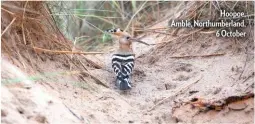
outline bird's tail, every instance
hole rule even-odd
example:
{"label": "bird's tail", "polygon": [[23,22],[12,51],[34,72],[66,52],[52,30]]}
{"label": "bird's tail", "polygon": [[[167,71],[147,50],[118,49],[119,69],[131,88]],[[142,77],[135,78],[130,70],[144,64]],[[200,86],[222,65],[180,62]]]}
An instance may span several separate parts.
{"label": "bird's tail", "polygon": [[131,85],[130,76],[126,76],[122,77],[121,76],[117,76],[116,84],[119,89],[122,90],[127,90],[131,89]]}

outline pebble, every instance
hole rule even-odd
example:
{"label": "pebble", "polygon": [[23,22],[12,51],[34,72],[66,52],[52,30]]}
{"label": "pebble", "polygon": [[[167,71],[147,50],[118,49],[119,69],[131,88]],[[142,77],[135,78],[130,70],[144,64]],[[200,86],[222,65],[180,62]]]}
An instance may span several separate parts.
{"label": "pebble", "polygon": [[240,102],[236,102],[238,103],[233,103],[228,105],[228,109],[229,108],[232,110],[238,110],[236,111],[244,110],[248,105],[246,103]]}

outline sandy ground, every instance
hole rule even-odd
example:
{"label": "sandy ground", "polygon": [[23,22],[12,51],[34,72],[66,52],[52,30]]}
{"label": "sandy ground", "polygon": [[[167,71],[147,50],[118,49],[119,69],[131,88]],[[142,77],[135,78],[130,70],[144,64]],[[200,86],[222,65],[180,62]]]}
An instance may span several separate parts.
{"label": "sandy ground", "polygon": [[[221,123],[254,124],[254,106],[253,97],[241,100],[225,105],[221,110],[209,110],[205,111],[198,107],[192,107],[189,101],[194,98],[200,98],[209,103],[228,98],[232,96],[241,96],[249,93],[253,93],[254,77],[254,40],[252,36],[241,39],[221,38],[217,38],[212,34],[206,34],[200,33],[192,34],[187,37],[182,36],[195,30],[181,29],[176,36],[167,36],[163,34],[153,33],[144,33],[145,37],[142,40],[149,43],[158,43],[154,46],[147,46],[140,44],[134,44],[134,50],[136,55],[135,66],[132,78],[133,86],[132,90],[128,92],[120,92],[114,85],[114,75],[110,66],[110,53],[103,55],[98,55],[94,57],[85,56],[105,66],[103,69],[96,69],[84,68],[74,65],[87,64],[83,60],[78,64],[76,62],[71,66],[69,66],[71,60],[66,60],[57,55],[43,55],[31,60],[37,62],[37,65],[31,65],[33,69],[26,68],[27,75],[18,69],[10,69],[9,62],[2,62],[2,79],[22,77],[34,77],[30,81],[16,81],[16,83],[8,83],[1,87],[1,101],[2,105],[1,112],[1,122],[7,124],[26,124],[49,123],[54,124],[65,123],[69,124],[73,123],[96,124],[103,123],[124,124],[128,123],[141,124],[158,124],[181,123]],[[88,75],[83,75],[77,72],[88,69],[90,73],[105,83],[109,88],[103,86],[98,84]],[[154,26],[155,27],[167,25],[167,20]],[[16,66],[22,67],[21,63],[16,62]],[[182,37],[176,40],[170,40],[178,37]],[[246,31],[255,30],[246,28]],[[40,75],[36,77],[32,76]]]}
{"label": "sandy ground", "polygon": [[[71,73],[64,75],[48,77],[33,82],[31,88],[26,88],[22,85],[7,85],[7,87],[2,87],[2,123],[59,123],[63,122],[68,123],[123,123],[152,124],[157,123],[161,124],[172,123],[238,123],[252,124],[254,121],[253,117],[254,111],[253,98],[229,104],[219,111],[214,110],[202,111],[198,108],[192,108],[190,104],[182,104],[196,97],[202,98],[206,101],[215,101],[232,96],[239,96],[253,91],[253,81],[254,77],[253,62],[254,56],[252,51],[254,50],[252,39],[243,40],[235,42],[230,39],[215,38],[214,36],[202,36],[194,35],[194,41],[188,38],[167,43],[165,45],[151,46],[147,47],[143,45],[139,45],[135,44],[137,56],[134,73],[132,78],[133,86],[132,91],[123,93],[114,87],[114,76],[107,62],[104,69],[91,70],[91,73],[108,84],[109,89],[95,83],[92,79]],[[66,71],[64,64],[60,66],[59,63],[46,59],[46,61],[40,65],[40,72],[49,72],[53,71],[58,72]],[[162,39],[163,35],[149,35],[142,40],[153,43],[161,41],[155,41],[152,39]],[[216,53],[225,53],[218,56],[178,58],[171,58],[175,56],[202,55],[216,54]],[[156,104],[163,99],[169,97],[160,104],[151,109]],[[108,58],[110,54],[105,55],[100,58]],[[3,65],[2,68],[8,67]],[[9,74],[5,71],[3,72]]]}

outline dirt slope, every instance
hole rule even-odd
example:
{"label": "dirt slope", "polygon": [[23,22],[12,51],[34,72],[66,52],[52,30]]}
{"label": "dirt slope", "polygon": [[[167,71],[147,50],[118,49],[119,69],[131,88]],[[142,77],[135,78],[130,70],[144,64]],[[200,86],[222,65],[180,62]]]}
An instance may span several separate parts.
{"label": "dirt slope", "polygon": [[[221,100],[233,96],[238,96],[253,92],[253,77],[254,79],[253,62],[254,56],[252,52],[254,48],[252,36],[236,41],[232,39],[217,38],[212,34],[202,36],[198,33],[186,38],[156,46],[147,48],[142,45],[136,46],[136,52],[137,56],[133,78],[133,88],[130,92],[123,94],[116,90],[111,91],[111,97],[105,100],[108,107],[106,116],[110,116],[113,120],[109,119],[111,123],[175,123],[179,122],[228,123],[253,123],[253,98],[246,100],[240,102],[243,104],[237,103],[231,103],[225,107],[220,111],[211,110],[206,113],[197,108],[192,110],[191,105],[182,104],[196,97],[205,99],[206,102]],[[107,80],[112,89],[114,89],[114,79],[112,73],[95,70],[94,73],[103,79]],[[157,43],[165,36],[152,33],[148,35],[142,40],[153,43]],[[158,105],[152,110],[150,109],[161,100],[170,96],[174,96],[166,100],[162,104]],[[173,58],[177,56],[203,56],[201,57]],[[164,39],[168,40],[176,37],[171,36]],[[239,111],[232,107],[241,107]],[[245,118],[246,119],[236,119],[237,116]],[[115,96],[116,92],[122,95]],[[98,103],[94,102],[92,106]],[[247,29],[248,32],[252,29]],[[155,42],[155,39],[160,40]],[[120,99],[115,97],[122,97]]]}
{"label": "dirt slope", "polygon": [[[246,41],[234,42],[230,40],[222,39],[211,36],[207,36],[206,41],[204,36],[194,36],[196,40],[185,40],[170,42],[153,50],[145,51],[146,54],[142,55],[136,59],[135,68],[133,76],[133,89],[129,92],[124,94],[119,92],[114,86],[114,77],[113,73],[105,70],[98,69],[90,71],[100,79],[105,81],[111,88],[105,88],[100,85],[93,83],[93,79],[83,78],[74,74],[67,74],[54,77],[47,77],[37,81],[36,85],[43,89],[47,94],[51,94],[52,97],[60,99],[66,106],[64,110],[73,121],[80,121],[76,123],[178,123],[184,122],[231,123],[253,123],[253,107],[253,98],[243,101],[242,105],[236,105],[242,110],[232,110],[231,107],[226,107],[220,111],[211,110],[207,112],[199,112],[199,109],[192,109],[190,105],[182,104],[195,97],[199,97],[209,101],[214,101],[232,96],[238,96],[253,91],[253,61],[253,43],[250,39]],[[56,68],[61,66],[57,64],[51,65],[54,61],[46,59],[46,61],[39,66],[43,67],[43,72],[58,71],[67,71],[63,68]],[[224,53],[224,55],[207,57],[173,58],[173,56],[196,55],[206,55],[215,53]],[[6,109],[3,110],[8,112],[7,116],[1,116],[5,119],[1,122],[7,122],[12,120],[12,114]],[[16,94],[20,90],[11,90],[15,97],[22,98],[27,95],[20,93]],[[42,111],[43,117],[46,117],[46,122],[50,123],[52,115],[47,115],[48,111]],[[166,100],[161,104],[157,105],[154,109],[148,112],[153,106],[163,99],[176,94],[178,94]],[[22,118],[29,120],[24,122],[30,122],[30,115],[22,114]],[[192,85],[180,93],[179,90],[195,82],[197,83]],[[32,111],[37,108],[24,107],[25,111]],[[56,122],[61,122],[62,119],[55,119]],[[30,99],[22,99],[28,103]],[[32,114],[32,119],[38,116]],[[246,119],[236,119],[237,116]],[[202,46],[204,42],[209,46]],[[244,103],[246,107],[241,107]],[[26,103],[25,106],[31,106]],[[13,105],[19,106],[18,103]],[[48,107],[53,105],[47,104]],[[27,92],[25,88],[23,92]],[[73,112],[68,111],[69,109]]]}
{"label": "dirt slope", "polygon": [[[13,80],[1,87],[2,91],[1,102],[3,107],[1,108],[2,123],[15,123],[19,124],[34,123],[74,123],[96,124],[101,123],[111,123],[115,124],[124,123],[146,124],[193,123],[240,123],[253,124],[254,107],[253,96],[229,103],[219,110],[206,110],[202,107],[193,107],[190,103],[191,99],[196,98],[203,99],[203,102],[208,103],[219,101],[226,101],[229,97],[246,95],[248,93],[253,93],[254,77],[254,71],[253,62],[254,58],[253,29],[246,28],[246,32],[250,32],[250,36],[242,39],[221,38],[217,38],[212,34],[205,34],[202,32],[193,33],[185,37],[181,37],[194,31],[194,30],[180,29],[176,36],[167,35],[153,32],[145,33],[144,41],[150,43],[158,43],[154,46],[146,46],[139,44],[134,44],[134,49],[136,54],[135,69],[132,77],[133,87],[130,92],[123,93],[114,87],[114,75],[110,66],[110,53],[102,55],[90,56],[84,56],[104,65],[103,69],[96,69],[85,66],[86,62],[82,56],[75,55],[71,55],[67,57],[65,55],[45,54],[35,55],[30,59],[31,63],[36,63],[20,74],[26,73],[30,80],[28,89],[27,82],[23,80],[19,81]],[[8,79],[18,77],[16,71],[3,71],[12,69],[2,63],[2,78]],[[93,75],[98,79],[106,84],[109,88],[103,87],[90,76]],[[167,19],[151,27],[167,26]],[[24,63],[16,62],[15,65],[22,69]],[[84,70],[88,70],[89,74],[80,73]],[[6,57],[4,53],[3,59],[10,62]],[[176,13],[175,17],[181,14]],[[26,59],[24,62],[30,63]],[[25,54],[22,56],[29,56]]]}

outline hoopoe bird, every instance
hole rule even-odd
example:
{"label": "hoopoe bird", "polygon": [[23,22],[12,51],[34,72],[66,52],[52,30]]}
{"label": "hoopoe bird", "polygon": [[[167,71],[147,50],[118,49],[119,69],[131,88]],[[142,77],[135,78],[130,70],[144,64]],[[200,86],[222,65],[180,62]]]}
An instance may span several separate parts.
{"label": "hoopoe bird", "polygon": [[148,45],[148,44],[142,41],[132,38],[131,35],[118,28],[116,29],[110,29],[105,31],[109,33],[113,36],[117,38],[119,43],[119,47],[117,51],[112,55],[112,67],[116,76],[116,86],[121,90],[127,90],[131,89],[131,74],[133,70],[134,66],[134,61],[135,57],[132,48],[132,42],[134,41],[142,43]]}

